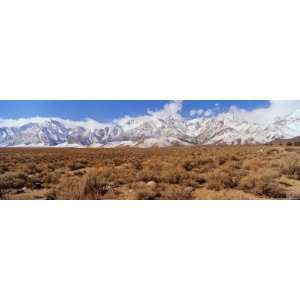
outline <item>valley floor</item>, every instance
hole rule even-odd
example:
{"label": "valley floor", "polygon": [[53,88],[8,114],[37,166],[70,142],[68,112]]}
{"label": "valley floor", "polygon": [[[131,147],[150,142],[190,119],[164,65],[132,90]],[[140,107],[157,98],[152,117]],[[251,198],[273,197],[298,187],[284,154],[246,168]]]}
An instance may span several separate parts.
{"label": "valley floor", "polygon": [[0,148],[0,199],[138,199],[142,200],[163,199],[291,199],[300,199],[300,147],[263,145],[259,146],[215,146],[150,148],[144,149],[126,147],[113,149],[33,148]]}

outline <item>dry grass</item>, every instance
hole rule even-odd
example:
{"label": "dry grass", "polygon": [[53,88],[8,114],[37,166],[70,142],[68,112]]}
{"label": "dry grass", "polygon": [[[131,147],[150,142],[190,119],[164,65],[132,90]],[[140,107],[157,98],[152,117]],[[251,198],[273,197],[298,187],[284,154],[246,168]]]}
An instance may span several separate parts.
{"label": "dry grass", "polygon": [[136,148],[101,149],[30,149],[4,148],[0,149],[0,198],[11,199],[21,198],[28,199],[167,199],[270,199],[298,198],[300,194],[300,156],[298,148],[275,146],[212,146],[210,147],[179,147],[140,149]]}
{"label": "dry grass", "polygon": [[282,174],[286,175],[291,178],[298,179],[300,179],[300,166],[299,155],[295,153],[290,154],[292,155],[286,156],[281,162],[281,166],[280,164]]}

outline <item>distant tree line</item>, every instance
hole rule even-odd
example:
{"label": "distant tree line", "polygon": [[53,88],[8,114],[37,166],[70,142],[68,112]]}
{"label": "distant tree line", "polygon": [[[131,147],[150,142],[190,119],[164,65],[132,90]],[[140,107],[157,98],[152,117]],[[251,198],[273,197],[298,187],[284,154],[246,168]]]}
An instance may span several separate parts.
{"label": "distant tree line", "polygon": [[290,146],[300,146],[300,141],[295,141],[297,142],[287,142],[287,144],[285,145]]}
{"label": "distant tree line", "polygon": [[269,143],[270,146],[278,145],[281,146],[300,146],[300,141],[296,141],[294,142],[288,141],[290,142],[278,142],[272,143],[274,142]]}

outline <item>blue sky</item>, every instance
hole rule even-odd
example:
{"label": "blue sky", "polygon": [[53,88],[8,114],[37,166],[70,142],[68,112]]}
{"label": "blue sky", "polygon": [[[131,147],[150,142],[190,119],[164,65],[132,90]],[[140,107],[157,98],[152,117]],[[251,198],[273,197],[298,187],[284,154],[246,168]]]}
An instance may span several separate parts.
{"label": "blue sky", "polygon": [[[34,117],[38,116],[43,117],[57,117],[74,120],[82,120],[86,118],[91,118],[101,122],[109,122],[127,115],[131,116],[146,115],[148,110],[155,111],[161,110],[167,104],[171,101],[142,100],[138,101],[129,100],[111,101],[91,101],[87,100],[81,101],[70,100],[66,101],[37,100],[33,101],[16,101],[10,100],[8,101],[0,101],[0,118],[4,119],[11,118],[13,119]],[[259,108],[265,108],[271,105],[269,101],[257,101],[235,100],[229,101],[225,100],[207,101],[202,100],[196,101],[192,101],[184,100],[181,112],[181,115],[189,119],[192,110],[195,116],[202,111],[214,110],[214,113],[227,111],[233,105],[250,111]]]}

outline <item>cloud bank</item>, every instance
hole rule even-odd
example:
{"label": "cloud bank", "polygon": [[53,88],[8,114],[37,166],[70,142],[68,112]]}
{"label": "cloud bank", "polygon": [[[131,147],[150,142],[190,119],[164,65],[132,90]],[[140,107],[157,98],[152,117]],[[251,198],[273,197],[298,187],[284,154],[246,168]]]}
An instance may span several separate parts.
{"label": "cloud bank", "polygon": [[205,111],[203,109],[193,110],[195,109],[191,110],[189,114],[191,117],[202,116]]}
{"label": "cloud bank", "polygon": [[[201,118],[210,118],[220,116],[218,115],[233,114],[235,118],[238,118],[252,123],[267,124],[273,122],[274,120],[283,118],[295,111],[300,110],[300,101],[270,101],[268,107],[255,109],[249,111],[237,106],[231,106],[228,111],[222,111],[220,103],[214,103],[210,109],[193,109],[188,112],[189,118],[186,119]],[[184,120],[185,119],[182,114],[182,110],[184,105],[184,101],[174,100],[166,104],[162,109],[154,111],[148,109],[146,115],[142,115],[137,117],[125,116],[111,122],[114,123],[121,124],[125,123],[133,118],[151,118],[151,117],[163,119],[171,117]],[[74,127],[78,126],[87,127],[91,129],[102,128],[110,124],[108,123],[101,123],[92,119],[87,118],[81,121],[74,121],[55,117],[50,119],[63,122],[69,127]],[[50,118],[38,117],[32,118],[8,119],[0,119],[0,127],[18,127],[29,123],[27,122],[38,123],[46,122]],[[200,99],[197,104],[199,105]]]}
{"label": "cloud bank", "polygon": [[172,116],[172,117],[176,117],[180,118],[182,117],[180,114],[181,111],[183,106],[183,101],[181,100],[173,100],[175,101],[170,101],[169,103],[164,105],[163,109],[156,111],[147,110],[147,113],[155,117],[160,118],[164,118]]}
{"label": "cloud bank", "polygon": [[[188,112],[190,118],[210,118],[215,117],[219,115],[230,114],[234,114],[235,118],[238,118],[253,123],[267,124],[279,119],[283,118],[295,111],[300,109],[300,101],[269,101],[269,106],[265,108],[259,108],[251,110],[246,110],[237,106],[232,106],[225,112],[221,110],[221,104],[217,103],[213,104],[211,108],[207,109],[193,109]],[[184,105],[184,100],[174,100],[165,105],[162,109],[157,111],[147,110],[148,115],[146,116],[151,116],[164,119],[164,118],[171,117],[184,119],[181,113]],[[200,100],[196,102],[202,102]],[[131,118],[128,115],[127,118]]]}
{"label": "cloud bank", "polygon": [[249,111],[234,105],[230,107],[228,111],[220,111],[220,104],[216,103],[213,108],[207,109],[206,110],[200,109],[194,109],[190,110],[189,115],[192,118],[209,118],[214,117],[220,115],[233,114],[235,118],[248,121],[252,123],[267,124],[279,119],[283,118],[297,110],[300,110],[300,101],[283,101],[270,101],[268,107],[264,108],[260,108],[254,109]]}
{"label": "cloud bank", "polygon": [[266,108],[262,108],[256,109],[249,111],[239,108],[236,106],[231,106],[228,112],[235,114],[236,117],[240,118],[249,122],[255,123],[266,124],[273,122],[274,120],[283,118],[297,110],[300,110],[300,101],[270,101],[270,106]]}
{"label": "cloud bank", "polygon": [[8,119],[4,119],[0,118],[0,127],[21,127],[28,124],[29,123],[40,124],[44,124],[49,121],[50,118],[53,121],[57,121],[64,124],[69,128],[74,128],[79,127],[90,128],[91,130],[96,129],[100,129],[105,127],[109,125],[108,123],[101,123],[93,119],[89,118],[87,118],[81,121],[77,121],[55,117],[34,117],[30,118]]}

